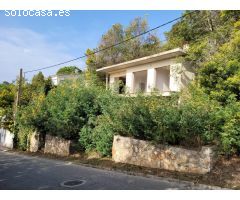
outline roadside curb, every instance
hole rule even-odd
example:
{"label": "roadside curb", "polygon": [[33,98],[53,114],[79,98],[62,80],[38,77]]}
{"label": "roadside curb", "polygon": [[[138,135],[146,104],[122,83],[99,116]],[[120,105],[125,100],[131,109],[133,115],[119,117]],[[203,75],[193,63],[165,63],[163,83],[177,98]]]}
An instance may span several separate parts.
{"label": "roadside curb", "polygon": [[172,182],[185,183],[190,185],[191,189],[202,190],[232,190],[228,188],[223,188],[221,187],[208,185],[202,184],[197,184],[189,181],[179,180],[181,179],[168,178],[161,176],[156,176],[142,173],[136,172],[131,172],[124,170],[115,169],[99,166],[92,165],[90,164],[78,163],[72,162],[75,164],[93,168],[105,170],[109,171],[113,171],[121,173],[128,174],[126,175],[139,176],[154,179],[160,180],[164,180],[168,182]]}
{"label": "roadside curb", "polygon": [[[184,183],[189,185],[189,188],[186,189],[199,190],[231,190],[231,188],[225,188],[217,186],[208,185],[204,184],[200,184],[189,181],[173,178],[169,178],[162,176],[157,176],[143,173],[137,172],[128,171],[124,170],[107,167],[103,167],[103,166],[89,164],[78,162],[74,160],[71,161],[65,160],[60,159],[56,157],[44,157],[43,155],[35,154],[30,154],[12,150],[13,149],[10,149],[6,150],[2,150],[2,151],[13,154],[27,156],[36,158],[52,160],[56,160],[64,162],[71,162],[72,164],[91,168],[104,170],[108,171],[112,171],[129,175],[142,177],[149,178],[157,180],[162,180],[169,182]],[[0,150],[1,152],[1,148]]]}

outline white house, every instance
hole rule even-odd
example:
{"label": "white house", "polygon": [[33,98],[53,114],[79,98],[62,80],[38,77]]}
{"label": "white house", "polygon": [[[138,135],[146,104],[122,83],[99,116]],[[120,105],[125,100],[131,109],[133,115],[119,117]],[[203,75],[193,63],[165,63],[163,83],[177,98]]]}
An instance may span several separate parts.
{"label": "white house", "polygon": [[[121,80],[125,86],[128,93],[133,94],[140,91],[146,93],[150,93],[154,91],[160,93],[164,96],[168,96],[172,92],[178,92],[190,82],[194,77],[194,73],[188,65],[181,62],[179,56],[185,56],[185,52],[182,48],[177,48],[171,50],[152,55],[129,61],[101,68],[96,71],[106,73],[106,85],[111,87]],[[119,88],[119,94],[123,91]]]}
{"label": "white house", "polygon": [[53,85],[57,86],[58,85],[65,80],[74,80],[80,77],[79,76],[78,74],[71,74],[69,75],[55,75],[51,76],[51,78]]}

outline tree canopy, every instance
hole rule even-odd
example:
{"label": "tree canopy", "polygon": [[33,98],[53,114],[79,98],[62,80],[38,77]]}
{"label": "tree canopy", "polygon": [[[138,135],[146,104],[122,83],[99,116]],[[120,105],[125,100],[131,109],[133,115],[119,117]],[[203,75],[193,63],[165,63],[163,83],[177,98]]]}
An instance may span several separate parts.
{"label": "tree canopy", "polygon": [[[4,127],[12,124],[13,112],[14,101],[15,93],[15,89],[14,84],[12,84],[4,82],[5,83],[0,84],[0,122],[3,121],[7,122],[7,124],[4,124]],[[1,123],[0,125],[1,127]]]}
{"label": "tree canopy", "polygon": [[136,18],[126,27],[118,23],[113,25],[102,37],[98,46],[94,49],[87,49],[86,54],[88,56],[86,62],[88,72],[93,72],[97,69],[105,66],[115,64],[126,61],[138,58],[156,53],[160,51],[160,41],[156,33],[152,32],[141,36],[118,45],[97,53],[93,54],[94,51],[100,50],[121,42],[135,36],[148,30],[149,28],[147,20],[143,18]]}
{"label": "tree canopy", "polygon": [[[228,98],[235,97],[238,101],[240,98],[240,61],[239,57],[240,41],[240,11],[199,11],[188,15],[174,25],[170,31],[166,33],[168,41],[165,47],[169,49],[186,44],[190,45],[189,49],[185,57],[185,61],[190,62],[194,69],[197,75],[196,79],[199,86],[203,88],[203,90],[213,98],[223,103],[226,103]],[[185,12],[189,13],[190,11]]]}
{"label": "tree canopy", "polygon": [[78,68],[79,67],[73,66],[66,66],[61,68],[57,71],[57,75],[68,75],[75,74],[79,74],[83,71]]}

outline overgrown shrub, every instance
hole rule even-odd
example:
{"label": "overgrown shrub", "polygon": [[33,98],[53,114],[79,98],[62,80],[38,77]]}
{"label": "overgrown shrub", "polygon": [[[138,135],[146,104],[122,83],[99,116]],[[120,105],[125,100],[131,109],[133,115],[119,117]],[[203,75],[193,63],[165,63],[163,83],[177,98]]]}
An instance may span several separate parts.
{"label": "overgrown shrub", "polygon": [[98,101],[101,108],[102,114],[95,118],[91,118],[85,126],[81,130],[79,140],[86,150],[96,150],[103,155],[111,155],[111,149],[114,134],[119,134],[125,136],[151,141],[155,143],[190,146],[195,147],[213,142],[215,134],[216,124],[218,124],[211,120],[214,119],[214,115],[217,110],[202,92],[194,93],[182,95],[181,99],[182,103],[179,103],[179,96],[175,95],[168,97],[139,95],[135,97],[128,97],[130,96],[120,97],[116,95],[103,94]]}
{"label": "overgrown shrub", "polygon": [[92,128],[87,125],[86,125],[80,130],[79,137],[79,142],[82,148],[86,151],[90,151],[94,149],[95,149],[96,145],[95,146],[95,141],[93,139],[93,128]]}
{"label": "overgrown shrub", "polygon": [[109,116],[103,115],[105,116],[100,116],[97,121],[97,125],[94,130],[93,133],[93,138],[95,142],[95,146],[96,150],[102,154],[104,156],[110,156],[112,152],[112,146],[114,133],[112,122]]}
{"label": "overgrown shrub", "polygon": [[219,145],[222,152],[227,155],[231,155],[235,153],[240,153],[240,102],[234,101],[236,100],[231,100],[223,109],[219,111],[218,116],[218,117],[222,123],[222,124],[219,137],[220,139],[220,143]]}
{"label": "overgrown shrub", "polygon": [[40,133],[44,134],[44,124],[47,118],[45,115],[45,108],[44,106],[45,96],[43,92],[41,93],[36,96],[35,96],[29,104],[30,105],[20,107],[18,113],[16,117],[16,125],[14,133],[15,133],[16,137],[16,141],[18,148],[23,149],[21,150],[26,150],[28,146],[27,141],[28,138],[30,134],[31,134],[36,130]]}
{"label": "overgrown shrub", "polygon": [[5,83],[0,83],[0,127],[2,127],[11,131],[13,130],[13,116],[14,98],[16,89],[14,85],[15,84]]}
{"label": "overgrown shrub", "polygon": [[188,147],[198,147],[208,144],[217,144],[222,153],[229,155],[240,151],[239,117],[240,109],[239,102],[233,100],[224,106],[212,99],[194,84],[179,95],[174,94],[169,97],[164,97],[155,95],[145,96],[140,94],[135,97],[127,96],[120,96],[103,87],[81,81],[75,82],[67,82],[50,91],[46,98],[42,92],[33,99],[29,105],[21,108],[17,118],[18,128],[18,146],[22,149],[26,149],[28,135],[35,130],[43,134],[49,134],[76,141],[78,141],[84,151],[98,151],[103,156],[110,156],[114,134],[118,134],[139,139],[147,140],[157,144],[161,144],[182,145]]}
{"label": "overgrown shrub", "polygon": [[78,139],[78,133],[80,129],[84,126],[86,119],[85,120],[86,114],[84,110],[87,105],[87,101],[92,99],[91,93],[84,95],[84,90],[80,95],[78,89],[71,85],[66,83],[59,86],[55,89],[51,91],[47,97],[45,102],[46,106],[46,110],[48,118],[45,124],[46,130],[47,133],[52,135],[61,137],[67,139],[72,139],[74,140]]}
{"label": "overgrown shrub", "polygon": [[114,110],[112,111],[111,116],[113,120],[113,128],[116,132],[118,134],[126,136],[131,136],[140,139],[151,139],[154,132],[154,128],[156,128],[156,124],[152,120],[150,111],[148,103],[148,97],[140,95],[136,96],[138,97],[125,97],[125,99],[122,99],[121,105]]}
{"label": "overgrown shrub", "polygon": [[180,115],[179,126],[180,128],[179,133],[182,137],[181,139],[181,143],[184,143],[190,146],[200,146],[205,144],[212,143],[217,134],[217,129],[220,121],[216,120],[216,115],[220,107],[219,103],[215,101],[210,99],[208,95],[207,95],[199,88],[191,86],[181,94],[181,101],[179,107]]}
{"label": "overgrown shrub", "polygon": [[33,129],[32,128],[23,126],[24,127],[19,127],[18,131],[16,135],[15,141],[17,145],[16,145],[18,149],[25,150],[27,150],[29,146],[29,138],[30,134],[34,133],[33,132]]}
{"label": "overgrown shrub", "polygon": [[85,85],[85,83],[81,81],[71,83],[67,82],[59,86],[55,89],[50,92],[46,99],[46,110],[48,118],[45,124],[46,131],[50,134],[58,136],[63,138],[77,141],[79,138],[79,133],[82,128],[88,124],[91,119],[96,117],[101,114],[101,109],[96,99],[101,92],[106,92],[102,87],[98,86]]}
{"label": "overgrown shrub", "polygon": [[153,107],[152,105],[151,111],[151,115],[152,119],[156,124],[155,133],[153,133],[153,138],[151,138],[155,143],[170,144],[178,144],[180,139],[182,138],[182,134],[179,134],[180,129],[179,124],[180,118],[180,114],[178,106],[178,96],[174,96],[170,97],[163,97],[157,101]]}
{"label": "overgrown shrub", "polygon": [[95,150],[103,156],[111,156],[111,150],[113,138],[114,130],[114,126],[118,124],[113,124],[113,119],[117,113],[120,106],[122,106],[123,101],[125,98],[118,95],[114,94],[114,92],[101,87],[102,88],[98,88],[98,92],[96,93],[95,100],[95,107],[98,107],[98,113],[94,115],[90,115],[86,123],[80,131],[79,136],[79,141],[82,147],[87,151]]}
{"label": "overgrown shrub", "polygon": [[111,125],[111,129],[116,134],[151,141],[155,143],[178,145],[183,145],[189,147],[198,147],[202,145],[215,143],[215,139],[219,133],[221,121],[220,119],[216,119],[219,109],[219,103],[209,99],[208,95],[204,94],[201,89],[197,89],[194,87],[182,93],[180,99],[178,95],[172,95],[171,97],[149,96],[138,95],[137,97],[126,97],[121,100],[121,104],[110,113]]}

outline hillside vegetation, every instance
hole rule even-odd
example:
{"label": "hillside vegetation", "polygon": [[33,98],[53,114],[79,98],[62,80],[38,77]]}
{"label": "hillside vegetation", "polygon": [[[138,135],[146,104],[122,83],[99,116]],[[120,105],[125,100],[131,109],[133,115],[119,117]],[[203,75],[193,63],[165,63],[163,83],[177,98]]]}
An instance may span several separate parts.
{"label": "hillside vegetation", "polygon": [[[65,82],[56,87],[52,86],[49,79],[45,79],[41,73],[35,75],[31,83],[24,82],[22,100],[16,118],[15,126],[13,126],[13,103],[16,90],[14,84],[0,84],[0,117],[5,119],[5,126],[13,131],[17,137],[16,146],[22,149],[26,149],[28,135],[37,130],[43,136],[50,134],[78,142],[82,150],[87,151],[94,150],[105,156],[111,155],[112,137],[116,134],[152,141],[154,143],[177,145],[194,148],[204,145],[216,145],[220,153],[228,156],[240,153],[240,48],[240,11],[198,11],[188,15],[172,26],[171,30],[166,33],[167,42],[162,44],[156,34],[152,33],[115,47],[93,54],[94,50],[101,49],[147,30],[148,26],[145,19],[138,18],[132,21],[129,26],[124,27],[120,24],[115,24],[102,36],[99,46],[94,49],[88,49],[86,53],[88,57],[86,61],[87,67],[78,80]],[[185,89],[179,94],[167,97],[137,95],[137,97],[119,96],[110,90],[106,90],[101,75],[96,73],[96,69],[108,65],[125,61],[181,46],[189,44],[187,55],[180,59],[191,64],[196,73],[196,78],[189,87]]]}

